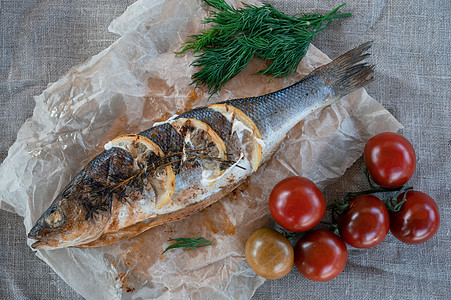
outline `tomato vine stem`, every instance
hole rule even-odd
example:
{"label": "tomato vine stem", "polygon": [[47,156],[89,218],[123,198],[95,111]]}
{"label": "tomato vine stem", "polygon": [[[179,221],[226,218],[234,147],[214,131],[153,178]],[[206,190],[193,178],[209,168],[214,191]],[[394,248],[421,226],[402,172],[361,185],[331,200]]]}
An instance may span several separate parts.
{"label": "tomato vine stem", "polygon": [[404,185],[399,187],[393,188],[388,188],[380,186],[374,185],[369,177],[368,170],[365,168],[364,172],[370,186],[370,188],[366,190],[357,192],[349,192],[340,200],[328,205],[327,209],[331,211],[331,215],[333,224],[337,223],[337,217],[349,208],[349,204],[351,200],[361,195],[375,194],[380,193],[384,193],[397,192],[394,197],[390,197],[386,200],[384,202],[388,210],[398,212],[406,200],[404,194],[403,200],[398,203],[397,200],[398,196],[407,191],[413,189],[413,187]]}
{"label": "tomato vine stem", "polygon": [[[387,207],[388,210],[392,212],[399,212],[404,204],[407,200],[406,195],[407,191],[412,190],[413,190],[413,187],[409,186],[402,186],[402,188],[392,197],[390,197],[386,200],[384,202]],[[402,194],[403,194],[403,196],[402,200],[398,202],[398,197]]]}

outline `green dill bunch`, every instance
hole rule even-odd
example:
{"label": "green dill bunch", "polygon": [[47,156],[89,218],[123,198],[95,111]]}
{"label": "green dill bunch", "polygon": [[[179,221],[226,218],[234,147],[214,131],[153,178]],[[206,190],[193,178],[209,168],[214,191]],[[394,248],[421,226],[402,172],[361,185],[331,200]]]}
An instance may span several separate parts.
{"label": "green dill bunch", "polygon": [[283,77],[294,73],[300,61],[305,55],[313,37],[328,26],[333,19],[348,17],[352,14],[337,14],[338,10],[346,4],[341,5],[325,15],[315,14],[298,14],[290,17],[279,11],[269,4],[264,4],[259,7],[252,5],[244,4],[244,7],[236,9],[232,7],[223,0],[203,0],[210,6],[216,9],[211,16],[204,19],[203,24],[211,24],[210,28],[198,34],[189,36],[190,40],[184,43],[183,47],[179,54],[191,51],[195,56],[195,60],[190,64],[200,69],[192,76],[194,85],[206,85],[211,95],[217,92],[225,83],[236,75],[248,64],[253,56],[264,60],[269,63],[269,67],[256,73],[276,77]]}

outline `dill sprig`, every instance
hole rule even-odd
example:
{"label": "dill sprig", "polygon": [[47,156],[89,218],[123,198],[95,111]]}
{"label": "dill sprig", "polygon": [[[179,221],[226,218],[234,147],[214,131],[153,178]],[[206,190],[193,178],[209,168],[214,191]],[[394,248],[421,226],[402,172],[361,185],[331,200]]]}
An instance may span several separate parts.
{"label": "dill sprig", "polygon": [[171,249],[178,248],[184,248],[187,250],[194,250],[194,249],[203,247],[214,244],[212,242],[202,237],[197,237],[199,238],[181,238],[171,239],[167,240],[175,243],[167,247],[162,254],[166,252]]}
{"label": "dill sprig", "polygon": [[325,15],[315,14],[298,14],[290,17],[279,11],[269,4],[264,4],[259,7],[252,5],[244,4],[243,8],[235,9],[223,0],[203,0],[210,6],[217,10],[211,17],[204,18],[203,23],[212,25],[210,29],[203,31],[199,34],[189,36],[190,40],[185,43],[178,55],[191,50],[196,57],[191,65],[201,69],[192,76],[193,80],[192,84],[201,84],[206,85],[211,95],[215,93],[230,79],[239,73],[249,62],[253,56],[267,61],[269,65],[267,69],[262,70],[256,73],[277,77],[287,76],[295,72],[300,61],[305,55],[314,36],[326,28],[333,19],[349,17],[351,13],[337,14],[338,10],[346,4],[341,5]]}

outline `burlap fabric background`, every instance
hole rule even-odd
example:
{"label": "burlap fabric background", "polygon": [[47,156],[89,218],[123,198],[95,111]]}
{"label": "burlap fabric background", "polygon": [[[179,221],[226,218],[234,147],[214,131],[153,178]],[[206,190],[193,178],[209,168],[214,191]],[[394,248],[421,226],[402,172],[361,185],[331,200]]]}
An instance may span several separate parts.
{"label": "burlap fabric background", "polygon": [[[314,45],[333,58],[366,40],[374,40],[371,62],[376,65],[376,80],[367,87],[368,92],[394,114],[405,127],[403,133],[414,145],[418,158],[418,167],[411,184],[435,198],[441,210],[441,227],[436,237],[424,244],[414,246],[402,244],[390,235],[381,245],[369,250],[349,249],[349,259],[345,271],[336,279],[327,283],[314,283],[303,278],[295,269],[285,278],[275,281],[268,281],[253,295],[256,299],[449,299],[451,295],[450,225],[451,209],[451,83],[450,79],[451,59],[451,1],[409,0],[370,1],[349,1],[344,11],[354,13],[352,18],[337,22],[314,39]],[[108,24],[123,12],[132,1],[117,0],[75,1],[62,0],[58,1],[7,0],[0,2],[0,160],[5,159],[20,127],[32,114],[34,106],[33,96],[39,94],[50,82],[54,82],[71,68],[99,52],[111,44],[117,37],[107,31]],[[0,299],[76,299],[81,298],[43,262],[37,258],[25,243],[26,235],[21,218],[0,209]],[[342,178],[325,190],[327,201],[333,201],[345,192],[365,188],[365,182],[360,173],[363,165],[360,159]],[[319,1],[272,0],[267,1],[288,14],[303,11],[325,12],[338,5],[340,1],[325,0]]]}

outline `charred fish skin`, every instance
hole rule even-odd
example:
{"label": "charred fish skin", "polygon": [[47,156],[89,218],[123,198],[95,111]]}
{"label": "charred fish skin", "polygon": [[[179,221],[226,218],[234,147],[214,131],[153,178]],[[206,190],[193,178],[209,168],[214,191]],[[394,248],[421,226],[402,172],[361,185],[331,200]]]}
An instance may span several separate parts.
{"label": "charred fish skin", "polygon": [[185,118],[189,118],[196,119],[205,123],[211,127],[225,143],[230,138],[232,130],[232,124],[220,113],[206,107],[202,107],[200,108],[196,108],[192,110],[183,113],[174,119]]}
{"label": "charred fish skin", "polygon": [[178,132],[168,123],[163,123],[163,124],[156,126],[150,128],[137,134],[148,138],[157,144],[161,148],[165,155],[169,155],[173,153],[177,153],[181,151],[183,147],[183,142],[182,138]]}
{"label": "charred fish skin", "polygon": [[[298,82],[284,89],[262,96],[227,101],[185,112],[138,134],[144,138],[150,140],[160,147],[164,157],[156,162],[171,165],[176,174],[175,181],[176,190],[171,200],[160,209],[156,209],[152,203],[155,199],[152,195],[137,197],[124,197],[125,192],[135,192],[134,187],[128,185],[121,193],[110,188],[134,174],[133,167],[136,163],[133,158],[120,148],[113,148],[102,152],[83,168],[68,185],[41,217],[30,232],[29,237],[38,241],[32,246],[37,249],[44,248],[51,249],[65,247],[93,247],[106,245],[141,233],[149,228],[186,217],[210,205],[229,192],[254,171],[260,162],[266,161],[272,154],[290,129],[310,113],[333,103],[343,96],[365,85],[373,79],[373,67],[359,62],[368,56],[365,52],[371,45],[371,41],[359,46],[336,59],[330,63],[317,69]],[[212,145],[216,150],[201,154],[204,158],[213,152],[212,161],[227,160],[223,157],[233,157],[239,164],[226,164],[227,170],[219,172],[218,179],[213,180],[209,185],[201,184],[202,168],[209,165],[183,160],[188,152],[200,154],[193,147],[190,132],[200,132],[202,137],[211,139],[208,143],[199,143],[199,136],[193,137],[202,147]],[[243,156],[244,146],[239,143],[244,131],[259,148],[254,145],[254,153],[263,152],[257,160],[247,162]],[[131,211],[123,217],[129,219],[123,224],[132,224],[125,227],[109,226],[118,221],[114,219],[133,207],[146,212],[137,214]]]}
{"label": "charred fish skin", "polygon": [[80,243],[86,243],[98,238],[110,220],[112,203],[117,195],[108,189],[131,175],[133,166],[133,160],[128,152],[120,148],[113,148],[102,152],[89,162],[69,183],[37,221],[33,228],[29,232],[28,237],[37,240],[31,247],[40,248],[44,246],[56,247],[60,244],[62,235],[70,238],[66,245],[76,245]]}
{"label": "charred fish skin", "polygon": [[[214,132],[216,132],[221,139],[226,142],[230,139],[232,128],[232,124],[221,114],[212,110],[207,107],[201,107],[185,112],[173,119],[188,118],[195,119],[203,122],[210,126]],[[137,133],[150,139],[160,146],[165,153],[166,154],[182,152],[183,144],[183,137],[168,123],[163,123],[163,124],[156,126],[139,133]]]}

